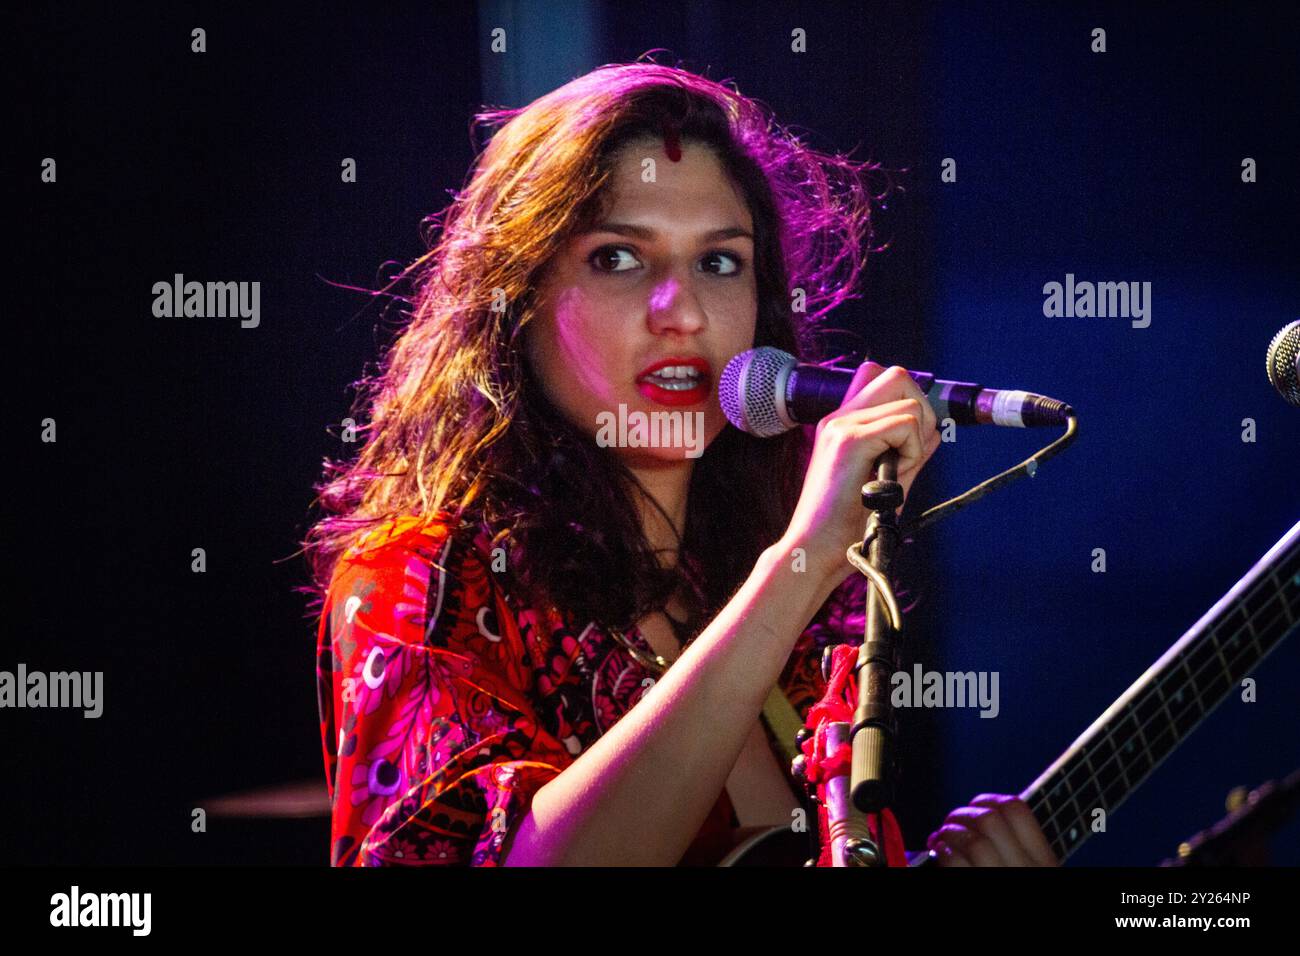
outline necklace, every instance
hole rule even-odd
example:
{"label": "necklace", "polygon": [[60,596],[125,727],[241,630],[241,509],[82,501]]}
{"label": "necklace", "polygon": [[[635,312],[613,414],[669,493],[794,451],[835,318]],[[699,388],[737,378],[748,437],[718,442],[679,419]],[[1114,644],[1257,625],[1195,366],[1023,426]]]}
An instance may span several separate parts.
{"label": "necklace", "polygon": [[647,654],[634,646],[620,631],[610,628],[608,632],[629,654],[639,664],[658,675],[663,675],[672,664],[657,653]]}
{"label": "necklace", "polygon": [[[647,653],[633,645],[621,631],[610,628],[609,633],[639,664],[659,675],[665,673],[672,663],[656,653]],[[693,629],[689,622],[678,621],[666,612],[662,608],[660,612],[668,620],[683,651],[694,639],[695,635],[690,633]]]}

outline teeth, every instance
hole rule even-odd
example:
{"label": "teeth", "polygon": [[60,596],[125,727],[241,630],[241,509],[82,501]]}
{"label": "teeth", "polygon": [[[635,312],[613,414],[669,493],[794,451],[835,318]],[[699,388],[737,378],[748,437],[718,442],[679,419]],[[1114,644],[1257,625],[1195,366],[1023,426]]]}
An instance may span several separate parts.
{"label": "teeth", "polygon": [[695,366],[679,365],[677,366],[666,366],[650,374],[643,377],[643,381],[648,382],[668,391],[686,391],[699,388],[701,384],[702,372]]}
{"label": "teeth", "polygon": [[651,380],[656,386],[669,391],[684,391],[693,389],[698,387],[698,381],[692,381],[677,380],[669,381],[654,381],[655,376],[650,376]]}
{"label": "teeth", "polygon": [[670,366],[659,369],[649,377],[658,377],[666,379],[698,379],[700,373],[698,369],[692,366]]}

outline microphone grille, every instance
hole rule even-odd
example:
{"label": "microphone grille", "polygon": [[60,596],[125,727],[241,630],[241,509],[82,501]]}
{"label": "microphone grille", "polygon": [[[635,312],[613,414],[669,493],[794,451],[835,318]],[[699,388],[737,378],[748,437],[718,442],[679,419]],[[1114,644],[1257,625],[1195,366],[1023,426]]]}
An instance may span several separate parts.
{"label": "microphone grille", "polygon": [[777,384],[782,371],[796,363],[795,357],[777,348],[765,346],[738,354],[728,362],[719,381],[719,401],[725,415],[734,426],[747,433],[760,437],[773,437],[794,427],[782,421],[777,409]]}
{"label": "microphone grille", "polygon": [[1266,366],[1269,381],[1288,403],[1300,406],[1300,362],[1297,357],[1300,352],[1300,319],[1284,327],[1274,337],[1269,346],[1266,359]]}

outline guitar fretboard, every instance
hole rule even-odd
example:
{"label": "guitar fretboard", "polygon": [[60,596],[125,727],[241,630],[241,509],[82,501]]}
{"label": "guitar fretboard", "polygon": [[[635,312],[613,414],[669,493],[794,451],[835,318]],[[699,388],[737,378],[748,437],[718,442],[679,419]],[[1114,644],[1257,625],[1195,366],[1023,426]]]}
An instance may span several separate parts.
{"label": "guitar fretboard", "polygon": [[1059,759],[1020,795],[1035,815],[1055,853],[1062,862],[1091,835],[1101,810],[1107,818],[1213,709],[1242,684],[1243,678],[1300,623],[1300,526],[1299,522],[1212,608],[1075,741]]}

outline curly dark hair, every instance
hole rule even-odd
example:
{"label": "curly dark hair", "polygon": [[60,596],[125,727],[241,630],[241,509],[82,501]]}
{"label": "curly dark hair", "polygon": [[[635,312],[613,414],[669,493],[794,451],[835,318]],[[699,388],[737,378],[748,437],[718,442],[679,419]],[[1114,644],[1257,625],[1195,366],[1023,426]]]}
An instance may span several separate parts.
{"label": "curly dark hair", "polygon": [[369,404],[364,445],[354,462],[326,464],[318,500],[327,513],[306,535],[314,586],[303,589],[323,599],[339,557],[368,530],[397,516],[440,516],[457,527],[486,528],[511,556],[509,575],[528,601],[542,601],[603,626],[625,628],[662,605],[679,587],[696,626],[717,614],[750,572],[760,553],[782,535],[796,504],[811,444],[807,429],[761,440],[728,426],[695,463],[678,563],[664,568],[643,534],[632,494],[637,480],[612,450],[600,447],[550,404],[523,355],[521,334],[535,312],[534,284],[568,237],[598,221],[616,150],[631,139],[675,126],[682,140],[712,147],[746,199],[753,220],[758,307],[754,346],[771,345],[816,362],[820,319],[855,292],[872,245],[871,208],[892,186],[878,165],[816,151],[772,119],[768,110],[733,87],[672,66],[640,62],[601,67],[516,110],[492,110],[476,115],[474,128],[497,128],[450,207],[429,218],[428,250],[396,279],[415,280],[409,320],[375,375],[359,382],[358,404]]}

